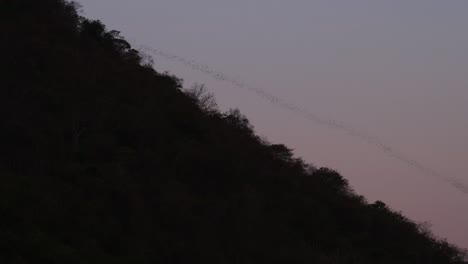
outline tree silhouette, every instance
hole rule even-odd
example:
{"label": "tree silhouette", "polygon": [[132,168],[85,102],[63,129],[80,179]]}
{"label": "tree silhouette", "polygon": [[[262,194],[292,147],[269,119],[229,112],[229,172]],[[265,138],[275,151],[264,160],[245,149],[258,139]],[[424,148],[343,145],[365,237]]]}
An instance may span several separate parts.
{"label": "tree silhouette", "polygon": [[209,113],[215,113],[218,111],[217,106],[217,104],[213,94],[208,92],[204,84],[200,84],[196,83],[190,87],[186,92],[187,95],[195,100],[198,105],[204,112]]}

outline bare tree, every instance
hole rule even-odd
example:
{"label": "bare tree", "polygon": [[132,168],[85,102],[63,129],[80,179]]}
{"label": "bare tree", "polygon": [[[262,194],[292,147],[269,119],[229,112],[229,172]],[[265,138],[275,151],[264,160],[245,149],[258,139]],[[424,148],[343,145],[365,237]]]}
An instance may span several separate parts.
{"label": "bare tree", "polygon": [[216,112],[218,109],[217,104],[216,102],[213,94],[207,91],[206,87],[204,84],[194,83],[190,88],[186,90],[186,94],[190,97],[196,101],[200,108],[207,112]]}

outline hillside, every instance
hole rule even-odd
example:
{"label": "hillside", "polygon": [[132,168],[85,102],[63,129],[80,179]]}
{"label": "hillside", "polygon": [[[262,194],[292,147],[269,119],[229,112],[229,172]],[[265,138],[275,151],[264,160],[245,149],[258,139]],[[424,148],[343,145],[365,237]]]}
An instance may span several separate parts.
{"label": "hillside", "polygon": [[380,201],[371,204],[350,189],[345,178],[335,171],[325,168],[316,168],[293,156],[292,151],[283,145],[269,143],[257,136],[248,120],[237,109],[222,113],[216,109],[209,95],[183,89],[181,80],[174,76],[155,72],[150,60],[136,51],[115,31],[108,31],[102,23],[78,16],[75,5],[61,0],[0,0],[0,40],[2,50],[0,92],[0,263],[316,263],[389,263],[461,264],[465,253],[447,242],[436,238],[425,228],[412,222]]}

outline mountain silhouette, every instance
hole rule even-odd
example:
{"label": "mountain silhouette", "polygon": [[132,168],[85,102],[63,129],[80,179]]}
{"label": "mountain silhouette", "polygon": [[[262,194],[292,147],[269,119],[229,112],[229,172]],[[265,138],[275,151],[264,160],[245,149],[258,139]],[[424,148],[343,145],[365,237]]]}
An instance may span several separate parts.
{"label": "mountain silhouette", "polygon": [[115,31],[110,31],[100,22],[80,17],[75,3],[61,0],[0,0],[0,39],[2,54],[0,92],[0,263],[286,263],[434,263],[461,264],[465,255],[464,251],[432,235],[427,225],[416,224],[380,201],[370,203],[352,191],[344,177],[332,169],[315,167],[294,156],[291,149],[281,144],[273,144],[256,135],[247,118],[237,108],[226,112],[219,111],[213,98],[201,85],[185,90],[180,78],[153,70],[151,58],[137,51]]}

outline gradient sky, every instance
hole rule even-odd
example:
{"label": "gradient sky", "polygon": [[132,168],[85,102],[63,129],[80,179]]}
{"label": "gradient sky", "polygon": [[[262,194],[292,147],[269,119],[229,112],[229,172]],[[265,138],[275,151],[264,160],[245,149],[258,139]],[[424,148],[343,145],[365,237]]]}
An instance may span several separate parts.
{"label": "gradient sky", "polygon": [[[239,0],[235,1],[205,0],[80,0],[85,17],[102,20],[110,29],[120,30],[127,39],[196,61],[305,108],[322,117],[341,121],[380,139],[393,148],[443,175],[456,177],[468,185],[468,0],[352,0],[294,0],[290,1],[270,0]],[[214,93],[222,110],[237,107],[246,114],[258,133],[267,137],[270,142],[283,143],[293,148],[296,154],[317,166],[326,166],[337,170],[350,180],[352,187],[371,202],[379,199],[417,222],[429,221],[436,235],[468,249],[468,196],[439,179],[430,177],[388,156],[377,148],[349,135],[311,122],[298,115],[277,107],[246,91],[160,57],[154,57],[156,70],[170,72],[184,79],[184,85],[188,87],[195,82],[205,83],[210,91]]]}

